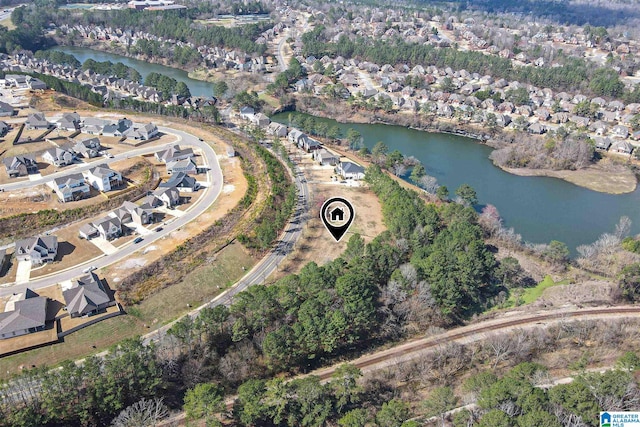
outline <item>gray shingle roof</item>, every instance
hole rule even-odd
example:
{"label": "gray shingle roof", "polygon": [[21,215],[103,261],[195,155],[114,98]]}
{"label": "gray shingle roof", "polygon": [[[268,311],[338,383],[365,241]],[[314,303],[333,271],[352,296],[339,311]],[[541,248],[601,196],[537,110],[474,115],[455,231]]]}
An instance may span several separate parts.
{"label": "gray shingle roof", "polygon": [[62,292],[69,313],[83,315],[95,310],[101,306],[111,301],[97,276],[93,272],[75,280],[74,286]]}
{"label": "gray shingle roof", "polygon": [[48,299],[45,297],[37,297],[31,297],[20,301],[16,301],[14,305],[15,309],[12,311],[0,313],[0,334],[7,335],[16,332],[21,332],[27,329],[43,327],[46,321],[46,311]]}

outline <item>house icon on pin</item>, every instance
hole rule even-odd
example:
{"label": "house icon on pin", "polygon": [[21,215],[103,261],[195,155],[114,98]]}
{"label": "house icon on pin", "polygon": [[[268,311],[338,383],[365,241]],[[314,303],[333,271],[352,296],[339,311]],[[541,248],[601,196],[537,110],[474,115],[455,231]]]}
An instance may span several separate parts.
{"label": "house icon on pin", "polygon": [[611,427],[611,415],[607,412],[602,412],[600,418],[600,427]]}
{"label": "house icon on pin", "polygon": [[344,212],[342,208],[335,208],[335,209],[331,211],[330,215],[331,219],[331,221],[343,221],[344,219]]}

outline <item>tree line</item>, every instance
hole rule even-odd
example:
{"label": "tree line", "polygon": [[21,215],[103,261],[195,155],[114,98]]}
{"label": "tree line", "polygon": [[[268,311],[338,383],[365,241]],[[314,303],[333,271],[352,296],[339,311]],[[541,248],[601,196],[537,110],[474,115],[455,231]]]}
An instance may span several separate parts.
{"label": "tree line", "polygon": [[[252,24],[229,28],[198,23],[198,10],[194,8],[164,11],[154,11],[152,16],[149,12],[130,9],[125,9],[106,11],[99,10],[87,12],[83,12],[79,17],[77,11],[57,9],[51,9],[48,18],[57,25],[67,24],[71,22],[84,25],[98,25],[104,27],[127,29],[133,28],[137,31],[145,32],[163,38],[192,43],[197,46],[220,46],[232,49],[239,49],[248,53],[263,54],[267,46],[253,42],[262,32],[266,30],[270,24],[266,23]],[[148,19],[151,15],[154,19]]]}
{"label": "tree line", "polygon": [[[90,70],[98,74],[116,77],[120,79],[125,79],[134,82],[142,82],[142,77],[138,71],[132,67],[126,65],[121,62],[114,63],[110,61],[96,61],[90,58],[82,64],[82,70],[85,71]],[[55,50],[50,52],[56,52]]]}
{"label": "tree line", "polygon": [[625,95],[624,86],[613,69],[598,67],[580,58],[565,57],[561,67],[514,67],[509,59],[474,51],[462,51],[455,48],[440,48],[429,45],[408,42],[399,37],[388,40],[371,39],[360,36],[352,39],[343,35],[335,42],[327,41],[324,35],[324,26],[319,26],[312,31],[303,34],[302,39],[304,43],[303,56],[313,56],[320,58],[326,55],[333,57],[355,58],[380,64],[406,64],[412,67],[416,65],[432,65],[442,68],[450,67],[455,70],[466,70],[471,73],[488,74],[495,78],[503,78],[509,81],[517,81],[534,85],[538,87],[548,87],[559,91],[580,89],[585,92],[600,96],[616,97]]}
{"label": "tree line", "polygon": [[292,212],[296,202],[296,190],[289,177],[286,170],[277,158],[272,155],[268,150],[259,145],[255,145],[254,150],[266,164],[267,172],[271,185],[271,191],[265,204],[270,207],[256,220],[257,225],[249,235],[242,234],[238,236],[238,240],[247,247],[255,249],[264,250],[269,248],[277,238],[278,234],[284,227]]}

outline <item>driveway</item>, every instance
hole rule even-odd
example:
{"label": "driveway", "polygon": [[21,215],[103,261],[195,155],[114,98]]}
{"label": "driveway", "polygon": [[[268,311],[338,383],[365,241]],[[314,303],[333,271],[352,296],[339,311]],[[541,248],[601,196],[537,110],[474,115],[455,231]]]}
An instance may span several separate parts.
{"label": "driveway", "polygon": [[102,237],[95,237],[95,238],[88,240],[103,252],[103,253],[107,255],[111,255],[117,252],[118,250],[113,244],[104,238]]}
{"label": "driveway", "polygon": [[28,175],[29,181],[38,181],[42,179],[42,175],[39,173],[35,173],[37,174],[30,174]]}
{"label": "driveway", "polygon": [[16,279],[16,283],[26,283],[29,281],[32,264],[31,261],[19,261],[17,267]]}
{"label": "driveway", "polygon": [[130,223],[123,224],[127,227],[131,229],[134,229],[139,235],[144,236],[151,234],[153,232],[142,225],[134,222]]}

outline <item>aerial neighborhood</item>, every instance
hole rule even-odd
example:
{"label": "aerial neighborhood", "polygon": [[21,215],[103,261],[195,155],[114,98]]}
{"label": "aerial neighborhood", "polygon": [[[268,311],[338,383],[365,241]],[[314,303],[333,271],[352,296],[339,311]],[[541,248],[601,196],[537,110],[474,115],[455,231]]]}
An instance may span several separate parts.
{"label": "aerial neighborhood", "polygon": [[0,427],[133,426],[216,426],[489,427],[616,427],[640,419],[640,211],[640,14],[636,0],[525,1],[493,0],[444,1],[202,0],[5,1],[0,13]]}
{"label": "aerial neighborhood", "polygon": [[68,209],[86,213],[57,227],[37,228],[38,234],[30,234],[28,229],[19,228],[12,233],[20,237],[11,242],[6,239],[1,253],[0,280],[21,288],[9,296],[0,315],[0,340],[8,340],[0,348],[2,355],[58,341],[65,336],[100,321],[123,314],[123,310],[106,277],[99,276],[94,265],[101,257],[124,257],[124,251],[145,247],[144,238],[154,240],[166,237],[164,228],[173,223],[178,227],[182,216],[196,205],[212,185],[210,171],[213,151],[200,139],[185,133],[178,141],[172,130],[160,130],[154,122],[133,120],[117,114],[98,115],[69,111],[38,111],[24,104],[23,99],[48,91],[28,76],[7,74],[0,85],[12,91],[3,98],[14,104],[0,103],[0,109],[6,111],[2,161],[4,167],[0,174],[0,187],[7,206],[15,206],[8,212],[32,212],[28,205],[14,204],[11,198],[19,200],[26,194],[39,194],[31,199],[38,205],[53,212]]}

